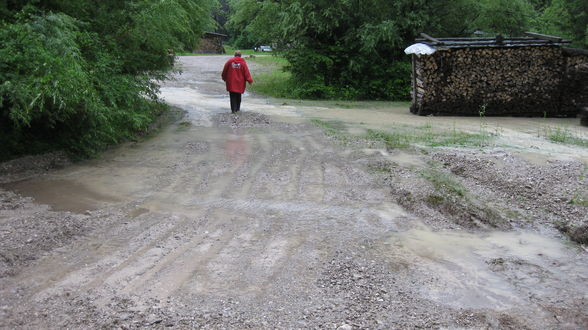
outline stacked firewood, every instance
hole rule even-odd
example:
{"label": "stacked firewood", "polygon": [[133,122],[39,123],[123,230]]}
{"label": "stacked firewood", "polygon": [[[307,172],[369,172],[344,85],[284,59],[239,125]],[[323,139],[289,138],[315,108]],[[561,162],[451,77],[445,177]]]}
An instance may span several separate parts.
{"label": "stacked firewood", "polygon": [[566,62],[561,47],[545,45],[544,46],[508,47],[480,47],[439,49],[432,56],[416,56],[414,64],[414,102],[412,111],[422,115],[434,114],[441,115],[475,115],[552,116],[566,116],[575,115],[561,107],[561,90],[565,77],[564,69]]}
{"label": "stacked firewood", "polygon": [[565,49],[564,53],[566,58],[566,71],[565,82],[562,95],[562,99],[565,107],[569,107],[571,109],[588,108],[588,51],[584,50]]}

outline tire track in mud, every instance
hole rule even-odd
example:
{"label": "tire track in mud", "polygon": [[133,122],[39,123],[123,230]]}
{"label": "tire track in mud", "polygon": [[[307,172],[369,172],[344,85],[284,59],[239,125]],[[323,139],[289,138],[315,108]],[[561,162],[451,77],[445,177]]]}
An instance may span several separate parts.
{"label": "tire track in mud", "polygon": [[[66,287],[78,287],[83,286],[87,290],[95,289],[103,285],[106,280],[115,274],[121,272],[141,259],[153,260],[153,251],[160,244],[179,232],[183,232],[191,218],[185,217],[178,221],[171,221],[170,216],[161,214],[152,214],[151,217],[140,217],[130,231],[119,229],[100,233],[96,236],[86,239],[81,242],[82,247],[75,250],[72,255],[66,257],[60,255],[58,259],[49,260],[46,265],[47,270],[38,274],[27,275],[27,280],[35,278],[37,288],[32,295],[42,297]],[[177,177],[177,171],[164,171],[153,188],[157,193],[149,197],[147,201],[140,202],[138,207],[153,207],[174,200],[181,194],[181,187],[190,186],[188,178],[195,182],[201,181],[201,170],[190,171],[186,165],[195,162],[198,167],[208,156],[202,155],[190,161],[182,159],[177,162],[172,159],[172,163],[184,167],[184,172],[197,174],[187,174]],[[73,260],[77,262],[55,267],[55,264],[64,264],[61,259]],[[111,269],[100,274],[102,268]],[[194,217],[194,210],[190,210],[190,215]],[[127,252],[122,255],[117,255],[121,252]],[[157,201],[150,204],[149,200]],[[130,241],[128,237],[135,238]]]}
{"label": "tire track in mud", "polygon": [[[251,291],[267,278],[266,283],[275,271],[273,270],[281,251],[291,245],[290,239],[280,239],[266,234],[267,232],[280,233],[284,221],[276,221],[264,223],[264,219],[258,219],[253,226],[250,221],[256,218],[249,214],[236,213],[213,207],[206,217],[207,229],[211,231],[200,238],[192,236],[187,242],[160,260],[150,262],[155,266],[122,289],[123,293],[141,296],[144,301],[147,297],[162,300],[178,292],[197,294],[228,294],[238,292],[245,294]],[[277,260],[267,261],[273,257]]]}
{"label": "tire track in mud", "polygon": [[33,287],[29,296],[46,296],[67,287],[74,288],[88,282],[98,274],[101,268],[109,268],[113,266],[113,262],[109,257],[122,251],[132,251],[133,247],[129,245],[129,237],[149,237],[155,232],[162,231],[158,227],[170,226],[169,222],[162,222],[155,218],[151,218],[146,221],[137,222],[130,226],[121,228],[117,227],[115,231],[97,234],[77,242],[77,247],[73,250],[60,252],[55,256],[44,259],[34,268],[21,274],[18,279],[19,282],[28,283]]}
{"label": "tire track in mud", "polygon": [[122,293],[132,295],[141,296],[143,300],[147,297],[164,299],[173,292],[192,275],[194,269],[204,263],[222,249],[223,244],[232,238],[232,231],[222,230],[228,222],[216,221],[223,218],[218,210],[211,209],[205,214],[201,227],[210,223],[212,227],[206,225],[206,231],[196,231],[188,234],[184,232],[185,236],[180,244],[171,243],[169,249],[170,253],[151,263],[152,267],[139,276],[129,276],[127,281],[122,284],[120,289]]}
{"label": "tire track in mud", "polygon": [[[161,242],[169,241],[172,237],[179,233],[184,233],[187,228],[191,226],[192,219],[198,218],[201,212],[196,213],[192,210],[189,215],[185,215],[171,227],[158,230],[153,233],[146,231],[147,235],[131,235],[136,239],[132,242],[128,242],[129,247],[136,241],[138,241],[136,251],[128,255],[119,256],[118,261],[113,261],[116,265],[106,272],[97,277],[91,282],[85,285],[85,290],[91,290],[96,288],[105,284],[113,284],[111,278],[116,278],[117,275],[125,272],[127,268],[136,267],[135,273],[140,273],[145,270],[146,265],[136,265],[140,259],[153,261],[159,253],[156,251],[161,249]],[[190,182],[201,182],[202,178],[200,165],[204,164],[208,154],[203,154],[188,161],[187,156],[180,163],[186,167],[183,172],[186,173],[174,179],[177,174],[177,171],[167,171],[167,174],[160,177],[155,189],[158,193],[154,196],[150,196],[149,200],[157,200],[158,202],[145,201],[141,205],[142,207],[157,208],[157,204],[166,203],[173,200],[185,191],[184,187],[189,187],[194,184]],[[161,215],[163,219],[169,216]],[[196,164],[191,166],[187,164]],[[149,212],[149,208],[145,211]],[[155,213],[152,217],[156,217]]]}
{"label": "tire track in mud", "polygon": [[[309,167],[314,166],[314,161],[318,157],[314,157],[320,152],[308,141],[309,139],[307,135],[299,139],[295,139],[296,143],[292,143],[298,153],[293,156],[294,159],[288,162],[292,164],[289,167],[289,175],[290,181],[287,188],[287,193],[286,200],[293,201],[300,200],[304,200],[308,197],[303,192],[305,174],[309,171]],[[318,177],[322,177],[322,171],[318,172]],[[324,191],[324,187],[322,185],[318,187]],[[322,193],[320,197],[317,201],[322,201]]]}
{"label": "tire track in mud", "polygon": [[[242,289],[244,293],[257,291],[271,283],[272,279],[288,263],[286,258],[281,257],[295,252],[303,243],[302,239],[294,240],[279,237],[285,220],[272,221],[269,227],[262,225],[261,232],[249,232],[244,224],[250,223],[253,218],[277,211],[281,218],[287,218],[291,221],[298,216],[306,214],[311,217],[309,224],[316,220],[316,207],[322,208],[326,217],[335,213],[348,219],[355,218],[355,210],[336,207],[333,211],[331,206],[318,204],[314,206],[292,202],[293,187],[300,187],[302,175],[297,176],[292,173],[300,173],[308,159],[305,152],[298,152],[309,147],[306,143],[297,143],[292,144],[279,140],[267,145],[267,140],[258,138],[251,148],[253,150],[263,150],[264,155],[270,154],[277,155],[282,161],[277,167],[272,158],[258,157],[255,152],[251,152],[251,159],[255,158],[255,163],[229,170],[230,177],[213,176],[214,180],[209,179],[209,183],[220,188],[206,194],[207,203],[197,204],[190,203],[179,205],[177,198],[174,206],[166,201],[169,211],[177,212],[182,209],[208,209],[205,216],[209,225],[201,224],[212,232],[211,237],[217,242],[206,242],[206,238],[191,236],[186,244],[174,247],[167,247],[170,253],[162,255],[144,250],[146,262],[155,266],[146,270],[138,266],[139,273],[126,269],[118,270],[136,279],[112,289],[127,294],[158,299],[164,299],[177,291],[197,293],[228,292]],[[261,172],[273,181],[287,182],[270,194],[271,198],[262,203],[250,199],[236,200],[216,197],[225,195],[227,191],[236,185],[238,178],[244,171],[250,179],[248,182],[259,182],[257,175]],[[243,254],[242,250],[250,244],[252,236],[255,241],[256,250]],[[260,241],[263,232],[277,233],[278,237],[266,237]],[[319,168],[321,181],[324,175],[322,170],[324,163],[312,164]],[[255,285],[237,279],[242,276],[254,281]],[[158,238],[160,249],[166,247],[165,239]],[[227,226],[231,229],[219,235],[220,228]],[[207,166],[217,168],[217,164],[211,159]],[[349,185],[347,181],[336,186],[344,187]],[[289,152],[283,155],[283,150],[297,150],[297,152]],[[190,182],[176,182],[176,185],[191,184]],[[131,259],[121,268],[130,267]],[[228,173],[223,168],[218,173]],[[324,192],[324,182],[319,186]],[[192,198],[199,198],[199,194],[194,194]],[[171,232],[179,231],[176,226]],[[268,147],[259,147],[265,143]],[[320,150],[312,150],[313,154]],[[236,218],[234,212],[239,212]]]}
{"label": "tire track in mud", "polygon": [[[135,293],[160,272],[164,272],[172,265],[177,264],[177,259],[183,260],[181,256],[197,248],[208,250],[202,242],[206,237],[197,240],[198,233],[191,233],[191,236],[187,237],[188,243],[177,246],[172,242],[164,245],[160,242],[166,242],[173,235],[181,233],[186,236],[185,225],[190,219],[186,219],[144,248],[136,255],[128,259],[122,267],[116,271],[123,272],[124,268],[137,260],[142,254],[147,255],[151,250],[165,248],[168,252],[157,258],[158,253],[152,253],[156,258],[149,261],[151,265],[156,265],[143,271],[140,265],[138,269],[140,273],[139,278],[122,289],[122,293]],[[180,188],[186,186],[192,186],[196,188],[203,185],[211,185],[217,188],[209,191],[207,195],[213,198],[220,196],[231,187],[236,175],[244,165],[232,168],[218,166],[213,157],[206,157],[207,161],[200,161],[199,165],[206,165],[194,173],[204,173],[206,174],[193,176],[187,175],[180,177],[172,186]],[[181,197],[177,193],[178,189],[173,189],[167,198],[158,198],[166,206],[158,205],[158,208],[164,208],[170,212],[185,213],[185,217],[197,217],[204,213],[204,219],[210,219],[217,211],[213,208],[207,208],[195,215],[193,207],[185,211],[174,209]],[[174,290],[174,282],[167,282],[167,286],[163,288],[156,283],[147,287],[160,292]],[[183,274],[187,274],[183,267],[171,268],[178,270]],[[215,218],[214,225],[218,226],[224,222],[218,223]],[[137,277],[129,274],[128,278]],[[230,172],[229,176],[222,175]],[[162,294],[158,294],[159,298],[162,298]],[[189,263],[194,265],[194,260]],[[207,175],[213,173],[218,175]]]}
{"label": "tire track in mud", "polygon": [[124,282],[131,278],[142,276],[152,268],[157,266],[160,262],[174,252],[182,238],[180,235],[186,235],[195,224],[200,224],[202,221],[191,221],[199,218],[194,212],[191,217],[184,216],[173,226],[147,236],[138,237],[133,241],[137,241],[138,248],[133,254],[119,256],[118,263],[109,270],[98,276],[90,283],[85,286],[85,290],[89,291],[97,288],[103,286],[110,288],[114,291],[118,291],[123,288],[116,288],[118,282]]}
{"label": "tire track in mud", "polygon": [[[289,205],[276,205],[274,201],[293,200],[294,187],[300,186],[302,176],[293,173],[301,173],[307,158],[296,152],[287,155],[286,166],[275,166],[270,155],[276,150],[304,150],[306,146],[300,143],[284,145],[284,141],[268,143],[266,138],[258,138],[252,148],[262,150],[264,157],[255,157],[255,165],[229,169],[223,166],[208,153],[189,160],[181,159],[184,174],[174,179],[175,172],[160,176],[156,186],[157,192],[138,206],[184,215],[169,228],[159,228],[155,219],[141,232],[126,233],[117,237],[105,234],[111,238],[102,245],[111,247],[103,251],[83,252],[88,257],[62,272],[60,279],[49,283],[38,291],[39,297],[47,296],[58,289],[82,287],[87,291],[99,289],[126,294],[141,295],[162,299],[176,291],[197,274],[210,280],[212,276],[201,270],[203,264],[219,265],[235,256],[240,260],[243,256],[237,252],[246,233],[241,233],[238,240],[227,232],[217,238],[212,234],[211,239],[218,239],[214,245],[196,233],[186,234],[194,218],[203,217],[214,223],[213,228],[227,226],[223,212],[233,212],[240,209],[226,206],[236,204],[231,200],[220,197],[234,186],[238,173],[248,167],[249,190],[241,190],[241,195],[251,195],[251,188],[258,180],[259,173],[270,174],[272,178],[281,178],[289,184],[280,186],[279,193],[273,192],[264,209],[280,213],[287,212],[283,216],[306,209],[308,205],[296,207]],[[261,282],[269,283],[274,273],[273,268],[276,261],[270,261],[270,256],[284,254],[286,250],[293,251],[297,245],[286,239],[267,238],[265,243],[257,241],[260,246],[267,246],[266,250],[255,251],[254,255],[261,255],[261,260],[250,260],[253,277],[263,273],[270,274]],[[206,193],[207,199],[213,203],[195,206],[178,197],[186,191],[184,187],[197,187],[204,184],[218,187]],[[250,212],[257,209],[261,204],[244,199],[242,206]],[[182,232],[187,243],[178,245],[174,236]],[[262,231],[280,231],[274,227],[284,221],[273,222],[273,228]],[[252,214],[239,220],[245,224],[251,219]],[[127,242],[122,235],[136,238]],[[217,169],[216,175],[208,175],[213,168]],[[231,223],[231,232],[240,230]],[[210,230],[214,230],[200,221],[199,224]],[[120,251],[133,252],[128,254],[118,255]],[[191,195],[197,198],[199,188]],[[165,285],[160,285],[160,280],[155,278],[163,278]],[[222,283],[215,287],[219,289],[227,285]],[[101,303],[106,305],[108,297]],[[192,175],[190,172],[203,174]],[[116,240],[118,244],[110,243]],[[221,262],[213,260],[220,258]],[[54,289],[47,291],[50,286]],[[109,270],[100,272],[104,268]]]}
{"label": "tire track in mud", "polygon": [[292,199],[292,194],[294,194],[294,188],[296,184],[296,176],[295,178],[296,169],[302,157],[298,144],[291,141],[282,140],[278,141],[274,141],[275,158],[281,160],[273,162],[266,172],[268,181],[265,186],[270,188],[268,196],[261,196],[264,198],[279,201],[287,201]]}

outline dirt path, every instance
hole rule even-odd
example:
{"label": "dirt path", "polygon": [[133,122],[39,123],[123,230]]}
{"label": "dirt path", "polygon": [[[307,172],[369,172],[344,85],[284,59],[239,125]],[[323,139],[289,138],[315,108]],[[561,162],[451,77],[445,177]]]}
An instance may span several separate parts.
{"label": "dirt path", "polygon": [[[516,131],[516,122],[503,124],[517,146],[480,150],[439,149],[428,152],[400,152],[361,142],[347,146],[328,138],[307,117],[347,119],[352,132],[359,112],[329,105],[285,104],[246,94],[243,113],[237,116],[227,114],[228,98],[218,77],[224,57],[183,57],[184,74],[162,87],[162,94],[169,103],[188,111],[185,118],[146,142],[128,144],[104,154],[99,159],[57,169],[19,181],[4,164],[4,190],[0,190],[0,223],[2,268],[0,274],[0,328],[174,327],[245,328],[413,328],[417,327],[532,328],[588,328],[588,253],[556,230],[558,220],[579,227],[587,222],[585,205],[569,201],[586,193],[586,151],[541,142],[530,132],[533,120],[515,119],[528,132]],[[378,104],[360,114],[364,124],[384,128],[395,123],[425,120]],[[439,188],[422,174],[435,163],[440,176],[451,175],[467,192],[453,196],[446,182]],[[473,119],[465,119],[456,124],[470,128]],[[537,146],[536,151],[524,149],[526,144]]]}

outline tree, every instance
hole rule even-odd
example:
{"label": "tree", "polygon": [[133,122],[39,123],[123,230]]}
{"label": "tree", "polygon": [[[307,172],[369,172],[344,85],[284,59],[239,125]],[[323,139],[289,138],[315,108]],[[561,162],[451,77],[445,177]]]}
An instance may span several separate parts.
{"label": "tree", "polygon": [[545,9],[536,22],[536,28],[543,33],[551,34],[561,36],[572,40],[575,47],[588,48],[588,1],[582,0],[552,0],[550,5]]}
{"label": "tree", "polygon": [[510,36],[519,36],[524,32],[529,30],[530,24],[535,15],[534,7],[526,0],[482,0],[478,2],[479,8],[479,14],[473,23],[476,27],[485,31],[504,34]]}
{"label": "tree", "polygon": [[265,44],[273,44],[277,39],[279,29],[280,25],[279,18],[283,7],[281,2],[275,1],[241,0],[230,0],[230,7],[231,16],[227,24],[227,29],[230,33],[232,42],[237,46],[243,48],[250,48]]}
{"label": "tree", "polygon": [[432,7],[431,1],[417,0],[388,1],[384,0],[341,0],[337,1],[321,0],[289,0],[278,2],[281,6],[278,16],[278,40],[291,64],[290,69],[296,82],[295,96],[318,98],[331,97],[374,99],[408,99],[410,90],[409,86],[410,66],[402,51],[417,35],[418,31],[424,27],[432,24],[429,11]]}
{"label": "tree", "polygon": [[26,152],[42,151],[52,148],[65,148],[76,153],[89,154],[109,144],[130,136],[136,132],[146,129],[163,107],[158,101],[156,80],[164,78],[173,65],[173,57],[169,56],[170,50],[190,48],[196,43],[203,30],[213,24],[210,13],[215,4],[214,0],[170,0],[160,1],[136,0],[103,0],[99,2],[88,0],[4,0],[0,5],[0,137],[4,144],[0,152],[0,159]]}
{"label": "tree", "polygon": [[213,12],[213,17],[217,25],[216,28],[216,32],[224,34],[229,33],[226,26],[229,16],[230,8],[229,4],[229,0],[220,0],[219,5]]}

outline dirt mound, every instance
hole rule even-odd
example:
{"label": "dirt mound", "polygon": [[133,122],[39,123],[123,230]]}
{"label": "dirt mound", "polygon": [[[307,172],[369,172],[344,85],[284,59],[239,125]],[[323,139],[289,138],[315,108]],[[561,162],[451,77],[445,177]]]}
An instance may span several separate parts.
{"label": "dirt mound", "polygon": [[[588,183],[587,170],[582,163],[566,161],[552,161],[543,166],[533,164],[510,153],[500,152],[485,154],[463,151],[447,153],[435,153],[432,158],[439,162],[452,173],[468,184],[478,195],[485,196],[488,201],[493,203],[509,213],[512,221],[524,225],[531,220],[535,225],[544,224],[555,226],[559,228],[573,228],[569,230],[563,230],[564,233],[576,233],[575,228],[580,228],[588,225],[588,219],[585,214],[588,209]],[[569,235],[575,241],[581,243],[583,235]]]}
{"label": "dirt mound", "polygon": [[66,244],[76,237],[89,229],[86,215],[79,215],[66,212],[56,212],[48,211],[49,207],[36,204],[29,198],[23,198],[12,193],[0,189],[0,217],[5,218],[0,224],[0,278],[13,275],[22,267],[39,258],[45,253]]}
{"label": "dirt mound", "polygon": [[555,225],[559,230],[569,236],[571,240],[572,240],[580,244],[588,245],[588,225],[584,224],[585,225],[579,224],[573,224],[559,223]]}
{"label": "dirt mound", "polygon": [[509,219],[499,212],[481,196],[473,193],[467,188],[467,183],[451,174],[448,170],[437,166],[433,166],[426,168],[403,168],[392,165],[388,170],[390,174],[387,179],[391,188],[391,193],[399,204],[416,216],[423,219],[431,228],[444,229],[450,228],[471,229],[502,229],[506,230],[512,227]]}
{"label": "dirt mound", "polygon": [[424,168],[405,168],[390,164],[377,166],[384,167],[381,171],[390,172],[388,179],[394,196],[398,203],[414,214],[426,220],[427,224],[435,228],[443,228],[443,224],[452,223],[466,229],[509,229],[513,227],[535,227],[543,225],[558,229],[580,244],[586,241],[584,228],[588,225],[588,219],[585,215],[588,207],[588,179],[585,166],[581,162],[553,161],[544,166],[533,164],[511,153],[500,151],[486,153],[464,150],[448,150],[421,155],[428,165]]}

